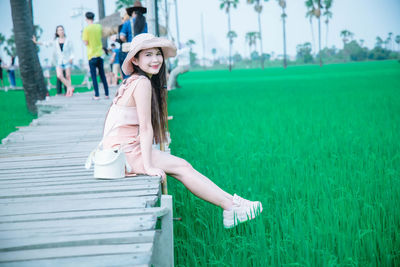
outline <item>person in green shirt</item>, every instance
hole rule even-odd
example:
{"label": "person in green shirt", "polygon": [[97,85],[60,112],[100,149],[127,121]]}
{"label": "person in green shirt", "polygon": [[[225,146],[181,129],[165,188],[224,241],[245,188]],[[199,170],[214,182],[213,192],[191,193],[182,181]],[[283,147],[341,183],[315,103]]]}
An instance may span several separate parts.
{"label": "person in green shirt", "polygon": [[109,95],[108,86],[104,71],[104,63],[102,57],[103,52],[102,43],[102,28],[100,24],[93,23],[94,17],[94,13],[88,11],[85,15],[87,24],[89,24],[83,29],[82,39],[87,47],[87,53],[89,62],[89,66],[94,89],[95,93],[94,100],[100,100],[99,95],[98,84],[97,80],[96,69],[98,69],[100,77],[104,87],[105,98],[109,100]]}

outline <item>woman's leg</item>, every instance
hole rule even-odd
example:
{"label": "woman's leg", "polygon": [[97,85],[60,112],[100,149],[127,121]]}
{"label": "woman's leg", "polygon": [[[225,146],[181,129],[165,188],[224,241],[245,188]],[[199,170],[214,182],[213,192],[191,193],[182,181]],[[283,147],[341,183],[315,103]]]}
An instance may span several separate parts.
{"label": "woman's leg", "polygon": [[65,71],[65,77],[68,82],[71,86],[71,87],[68,88],[67,95],[71,96],[73,95],[74,89],[72,86],[71,78],[71,68],[66,68]]}
{"label": "woman's leg", "polygon": [[187,161],[164,152],[157,150],[153,150],[152,159],[154,167],[160,168],[170,175],[182,182],[191,192],[200,198],[220,207],[228,211],[232,206],[232,196],[217,186],[213,182],[193,168]]}
{"label": "woman's leg", "polygon": [[[72,87],[70,82],[64,77],[63,73],[63,69],[60,67],[56,67],[57,78],[66,86],[68,90]],[[68,95],[68,92],[67,93]]]}

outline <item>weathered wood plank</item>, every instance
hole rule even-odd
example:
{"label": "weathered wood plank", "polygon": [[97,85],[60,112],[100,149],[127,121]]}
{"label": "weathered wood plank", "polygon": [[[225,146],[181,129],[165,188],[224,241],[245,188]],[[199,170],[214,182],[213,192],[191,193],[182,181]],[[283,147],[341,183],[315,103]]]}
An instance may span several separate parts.
{"label": "weathered wood plank", "polygon": [[122,183],[113,185],[105,183],[100,183],[96,184],[85,184],[65,185],[43,186],[33,187],[6,188],[8,189],[0,192],[0,198],[8,198],[12,196],[16,196],[20,197],[26,195],[30,196],[37,195],[56,195],[92,193],[116,192],[125,191],[143,191],[147,190],[158,189],[159,184],[148,184],[134,185],[127,183]]}
{"label": "weathered wood plank", "polygon": [[[73,199],[48,202],[50,201],[39,201],[32,203],[26,202],[2,204],[0,207],[0,211],[2,215],[9,215],[26,214],[39,213],[62,212],[78,211],[87,210],[97,210],[123,208],[144,208],[147,203],[139,198],[132,198],[121,197],[117,198],[112,198],[105,200],[100,201],[96,201],[92,199]],[[158,190],[154,190],[153,194],[145,195],[139,195],[142,196],[148,196],[155,195]]]}
{"label": "weathered wood plank", "polygon": [[76,228],[80,228],[84,227],[89,228],[99,227],[103,225],[105,226],[114,225],[126,225],[133,226],[144,222],[156,220],[156,216],[151,214],[149,215],[128,216],[102,217],[100,216],[96,217],[80,218],[60,219],[40,221],[19,222],[3,223],[0,224],[0,232],[5,231],[15,230],[22,229],[28,230],[29,229],[44,229],[49,230],[53,228],[62,228],[71,227],[72,224]]}
{"label": "weathered wood plank", "polygon": [[60,248],[35,249],[31,250],[15,251],[7,252],[3,252],[1,256],[0,262],[14,261],[31,260],[43,259],[56,258],[69,257],[86,256],[90,256],[124,254],[146,254],[151,255],[152,246],[151,242],[150,244],[118,244],[108,245],[86,246],[80,246]]}
{"label": "weathered wood plank", "polygon": [[151,266],[147,263],[149,259],[149,254],[117,254],[115,255],[86,256],[78,257],[56,258],[35,260],[23,261],[19,261],[0,263],[0,266],[15,267],[47,267],[62,266],[85,267],[91,266],[102,267],[133,267],[131,266],[140,267],[147,267]]}
{"label": "weathered wood plank", "polygon": [[[100,201],[109,201],[109,199],[117,199],[128,198],[131,202],[137,205],[131,207],[147,207],[154,206],[159,195],[142,196],[138,196],[136,192],[126,192],[112,192],[92,194],[74,195],[43,196],[28,197],[16,198],[10,198],[0,199],[0,204],[10,205],[14,203],[23,204],[29,203],[33,204],[39,202],[37,205],[44,205],[49,202],[55,202],[75,200]],[[0,213],[2,210],[1,205],[0,206]]]}
{"label": "weathered wood plank", "polygon": [[52,186],[83,185],[93,185],[100,186],[104,185],[111,186],[123,184],[138,185],[159,184],[160,178],[149,179],[144,176],[138,177],[138,179],[126,179],[124,178],[112,180],[106,180],[96,179],[92,177],[92,174],[87,174],[86,176],[74,177],[76,176],[69,177],[68,175],[66,179],[56,179],[52,178],[48,179],[43,179],[37,178],[32,180],[32,179],[27,180],[23,179],[5,180],[7,181],[0,180],[0,186],[2,189],[26,187],[30,188],[44,186]]}
{"label": "weathered wood plank", "polygon": [[102,217],[113,216],[125,216],[154,215],[158,217],[162,216],[168,212],[168,209],[160,207],[156,207],[154,208],[136,208],[118,209],[96,210],[92,210],[78,211],[61,213],[37,213],[29,214],[7,215],[0,215],[0,224],[10,223],[17,222],[27,222],[42,221],[53,220],[70,219]]}

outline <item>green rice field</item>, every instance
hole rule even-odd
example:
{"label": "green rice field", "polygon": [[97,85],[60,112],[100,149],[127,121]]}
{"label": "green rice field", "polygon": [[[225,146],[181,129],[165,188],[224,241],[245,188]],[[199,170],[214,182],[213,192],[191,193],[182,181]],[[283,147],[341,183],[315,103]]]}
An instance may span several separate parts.
{"label": "green rice field", "polygon": [[[185,159],[229,193],[235,193],[249,199],[262,201],[264,210],[259,218],[226,231],[222,223],[222,210],[194,196],[172,177],[168,181],[169,192],[174,197],[174,217],[182,219],[174,222],[175,266],[400,266],[400,64],[396,61],[384,61],[327,65],[322,67],[311,65],[290,67],[286,70],[279,68],[233,70],[231,73],[225,70],[192,71],[179,77],[180,89],[169,92],[169,114],[175,117],[169,124],[172,140],[171,147],[172,153]],[[33,117],[26,112],[23,92],[0,91],[0,135],[2,139],[17,126],[27,125]]]}
{"label": "green rice field", "polygon": [[192,71],[178,78],[182,88],[169,93],[169,115],[175,116],[169,125],[172,138],[172,153],[185,159],[229,193],[236,193],[246,198],[262,201],[264,210],[260,218],[230,230],[224,230],[222,222],[222,210],[195,197],[174,179],[169,178],[169,191],[174,197],[174,216],[183,219],[174,223],[175,253],[176,266],[400,266],[400,64],[395,61],[387,61],[315,66],[297,66],[286,69],[278,68],[224,71]]}

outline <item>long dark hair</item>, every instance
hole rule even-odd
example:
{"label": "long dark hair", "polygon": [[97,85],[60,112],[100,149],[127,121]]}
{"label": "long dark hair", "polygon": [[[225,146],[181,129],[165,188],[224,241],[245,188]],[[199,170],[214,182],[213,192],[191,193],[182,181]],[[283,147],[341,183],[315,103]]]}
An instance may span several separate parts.
{"label": "long dark hair", "polygon": [[[159,72],[151,77],[150,79],[152,87],[151,108],[151,121],[153,129],[153,135],[156,143],[165,142],[167,141],[166,135],[167,123],[167,101],[166,78],[166,74],[165,59],[163,62]],[[142,69],[131,62],[134,70],[132,74],[142,75],[148,77],[146,73]],[[158,48],[161,52],[163,59],[164,59],[164,55],[162,49]],[[134,57],[138,59],[140,51]]]}
{"label": "long dark hair", "polygon": [[146,21],[146,19],[141,12],[142,11],[135,11],[136,16],[134,26],[134,36],[139,35],[137,34],[143,33],[145,27]]}
{"label": "long dark hair", "polygon": [[56,26],[55,36],[54,39],[58,39],[56,38],[61,37],[57,34],[57,30],[60,26],[64,31],[64,37],[66,37],[65,30],[63,26],[61,25],[57,25],[59,26]]}

